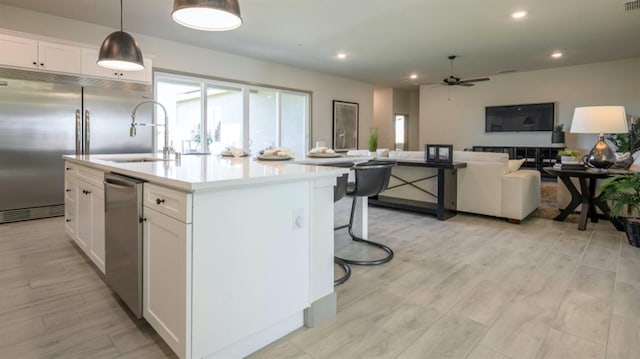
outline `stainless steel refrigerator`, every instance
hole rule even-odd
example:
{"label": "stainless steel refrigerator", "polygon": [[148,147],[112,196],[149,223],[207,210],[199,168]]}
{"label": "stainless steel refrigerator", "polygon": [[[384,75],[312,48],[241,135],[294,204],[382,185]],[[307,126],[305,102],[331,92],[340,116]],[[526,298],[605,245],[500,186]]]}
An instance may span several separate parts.
{"label": "stainless steel refrigerator", "polygon": [[[49,82],[0,78],[0,223],[64,215],[64,162],[61,155],[68,154],[134,153],[152,152],[152,128],[140,128],[137,137],[129,137],[130,115],[136,104],[149,98],[149,92],[113,89]],[[143,109],[137,118],[151,118],[151,109]]]}

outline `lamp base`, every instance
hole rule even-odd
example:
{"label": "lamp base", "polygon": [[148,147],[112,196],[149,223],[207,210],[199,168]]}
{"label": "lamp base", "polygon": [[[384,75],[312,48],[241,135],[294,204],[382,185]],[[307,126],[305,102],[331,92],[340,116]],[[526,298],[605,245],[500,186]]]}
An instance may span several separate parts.
{"label": "lamp base", "polygon": [[604,139],[604,135],[601,135],[598,141],[592,149],[588,155],[586,162],[592,166],[599,169],[606,169],[612,166],[615,162],[615,154],[613,150],[607,145]]}

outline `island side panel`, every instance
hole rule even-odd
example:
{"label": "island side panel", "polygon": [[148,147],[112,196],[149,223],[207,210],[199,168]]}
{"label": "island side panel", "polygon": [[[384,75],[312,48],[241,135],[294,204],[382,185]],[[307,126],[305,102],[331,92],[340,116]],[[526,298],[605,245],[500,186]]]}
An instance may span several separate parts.
{"label": "island side panel", "polygon": [[334,289],[334,265],[333,261],[334,255],[334,210],[333,193],[337,178],[330,177],[318,179],[312,182],[310,194],[311,212],[309,218],[311,240],[310,245],[311,254],[310,271],[310,297],[311,307],[305,311],[305,325],[311,327],[318,325],[336,315],[336,299]]}
{"label": "island side panel", "polygon": [[[192,356],[197,358],[231,353],[244,356],[302,325],[302,311],[310,304],[309,275],[309,240],[310,186],[309,181],[242,187],[223,191],[194,192],[193,204],[192,331]],[[277,333],[263,334],[271,328],[277,328]]]}

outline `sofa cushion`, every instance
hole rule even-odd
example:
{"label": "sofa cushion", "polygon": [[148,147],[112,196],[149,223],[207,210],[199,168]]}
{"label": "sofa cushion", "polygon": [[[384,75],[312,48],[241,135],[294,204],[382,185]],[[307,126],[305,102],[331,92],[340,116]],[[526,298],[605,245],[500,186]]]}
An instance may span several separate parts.
{"label": "sofa cushion", "polygon": [[515,160],[509,160],[508,163],[508,172],[511,173],[516,171],[521,167],[525,160],[526,159],[517,159]]}

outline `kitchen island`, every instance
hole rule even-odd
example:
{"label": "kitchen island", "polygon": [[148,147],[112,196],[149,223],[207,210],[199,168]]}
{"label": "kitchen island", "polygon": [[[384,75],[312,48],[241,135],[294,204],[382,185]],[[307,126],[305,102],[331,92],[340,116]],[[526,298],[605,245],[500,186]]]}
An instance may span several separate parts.
{"label": "kitchen island", "polygon": [[90,205],[81,203],[100,190],[99,176],[111,172],[144,180],[143,210],[144,254],[143,316],[181,358],[242,357],[304,325],[312,326],[335,315],[335,294],[333,288],[333,187],[338,176],[349,171],[344,168],[302,165],[277,161],[257,161],[251,158],[220,158],[216,156],[184,156],[179,160],[164,161],[149,155],[87,155],[81,156],[65,156],[66,212],[67,231],[100,269],[100,255],[104,264],[104,234],[100,251],[100,231],[104,232],[104,213],[90,216],[89,227],[81,217],[83,211],[100,212],[100,196]]}

